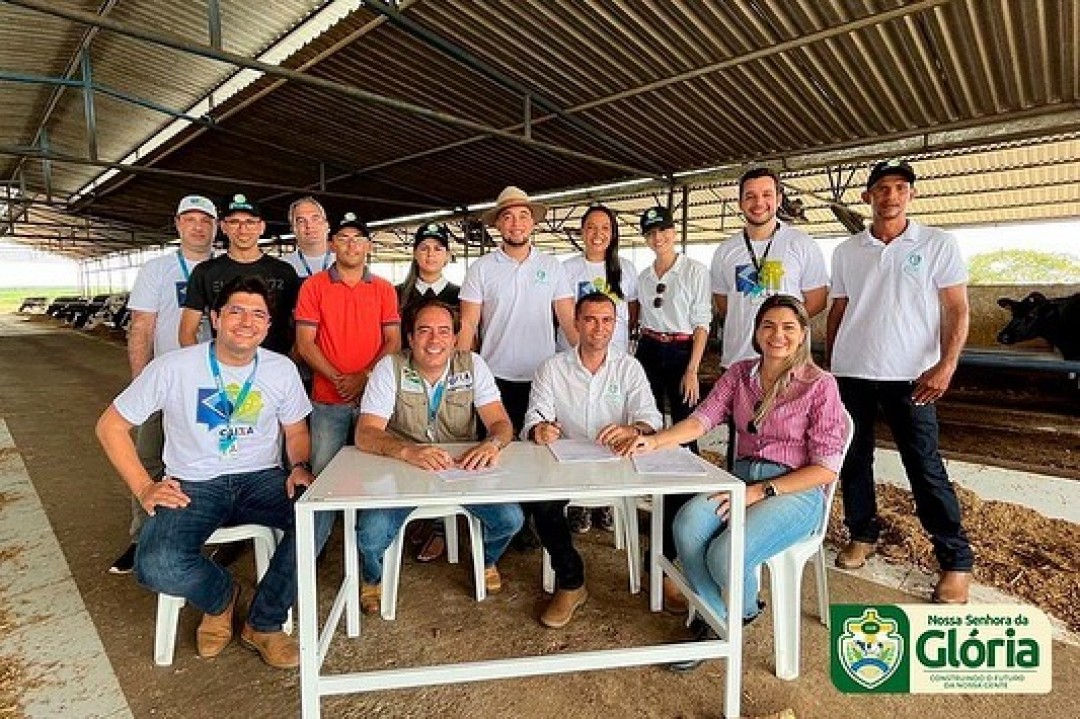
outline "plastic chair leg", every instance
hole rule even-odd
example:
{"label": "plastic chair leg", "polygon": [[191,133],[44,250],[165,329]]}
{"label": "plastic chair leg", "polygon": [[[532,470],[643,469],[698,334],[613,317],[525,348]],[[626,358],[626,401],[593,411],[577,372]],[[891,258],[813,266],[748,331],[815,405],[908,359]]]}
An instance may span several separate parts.
{"label": "plastic chair leg", "polygon": [[444,516],[444,525],[446,549],[448,562],[454,564],[459,563],[459,543],[457,517],[456,513]]}
{"label": "plastic chair leg", "polygon": [[158,594],[156,620],[154,657],[156,666],[171,666],[173,662],[179,616],[180,611],[186,602],[182,597],[163,594]]}
{"label": "plastic chair leg", "polygon": [[466,517],[469,528],[476,601],[483,601],[487,595],[484,577],[486,568],[485,563],[482,526],[479,519],[470,513],[466,513]]}

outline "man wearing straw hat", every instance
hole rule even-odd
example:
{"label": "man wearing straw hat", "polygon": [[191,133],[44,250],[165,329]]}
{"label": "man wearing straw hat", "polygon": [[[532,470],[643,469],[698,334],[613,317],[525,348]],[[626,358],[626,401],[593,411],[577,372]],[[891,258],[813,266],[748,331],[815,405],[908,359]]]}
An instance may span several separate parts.
{"label": "man wearing straw hat", "polygon": [[573,321],[573,292],[562,265],[556,258],[533,247],[531,236],[536,223],[545,216],[547,207],[531,200],[523,190],[510,185],[499,194],[495,206],[480,216],[485,225],[498,229],[503,241],[499,248],[476,260],[468,269],[460,293],[462,325],[458,343],[460,349],[471,350],[479,338],[480,354],[492,370],[516,434],[520,432],[528,405],[531,382],[538,366],[557,352],[552,310],[570,344],[576,346],[578,337]]}

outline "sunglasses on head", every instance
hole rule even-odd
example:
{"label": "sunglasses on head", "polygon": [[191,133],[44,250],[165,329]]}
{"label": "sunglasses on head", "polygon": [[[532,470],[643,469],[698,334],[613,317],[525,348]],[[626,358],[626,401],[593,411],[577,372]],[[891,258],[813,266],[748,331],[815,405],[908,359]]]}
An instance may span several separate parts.
{"label": "sunglasses on head", "polygon": [[667,288],[666,284],[661,282],[657,284],[656,288],[657,296],[654,298],[653,303],[654,308],[658,308],[662,307],[663,303],[663,294]]}

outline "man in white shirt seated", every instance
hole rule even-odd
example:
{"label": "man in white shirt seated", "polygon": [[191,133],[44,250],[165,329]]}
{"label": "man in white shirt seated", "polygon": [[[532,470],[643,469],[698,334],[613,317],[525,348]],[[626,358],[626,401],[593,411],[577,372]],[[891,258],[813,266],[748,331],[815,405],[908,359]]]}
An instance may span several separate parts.
{"label": "man in white shirt seated", "polygon": [[[473,470],[494,466],[501,450],[513,439],[513,429],[490,370],[479,354],[455,349],[457,340],[451,308],[435,300],[425,300],[418,306],[408,329],[409,349],[386,356],[374,366],[363,395],[355,436],[356,447],[363,451],[399,459],[433,472],[454,467]],[[360,512],[356,529],[362,560],[361,606],[364,613],[377,614],[380,608],[383,555],[412,508],[370,509]],[[484,530],[485,582],[487,592],[496,593],[503,587],[496,563],[524,522],[518,503],[467,506],[468,510],[480,520]],[[477,419],[484,423],[486,438],[456,458],[434,443],[475,442],[478,438]]]}
{"label": "man in white shirt seated", "polygon": [[[548,444],[560,438],[591,440],[608,445],[617,451],[643,433],[651,434],[662,426],[662,418],[642,366],[635,358],[610,345],[616,322],[616,308],[611,298],[601,292],[582,296],[575,306],[574,323],[580,340],[577,347],[550,358],[540,365],[533,382],[522,435],[540,444]],[[557,582],[557,591],[540,618],[542,624],[553,629],[565,626],[588,598],[582,559],[574,546],[565,513],[566,500],[532,503],[539,540],[550,555]]]}
{"label": "man in white shirt seated", "polygon": [[[100,417],[95,431],[114,467],[150,517],[142,529],[135,558],[137,581],[156,592],[180,596],[205,613],[197,632],[197,651],[203,659],[219,655],[232,640],[234,611],[241,588],[226,570],[201,554],[204,543],[217,528],[252,523],[284,531],[268,570],[259,582],[241,633],[241,644],[258,652],[268,665],[288,669],[299,665],[298,641],[281,630],[297,592],[293,498],[315,479],[310,470],[310,440],[305,419],[312,410],[295,365],[286,356],[259,347],[267,336],[271,313],[268,288],[260,277],[236,277],[225,284],[210,307],[216,340],[170,352],[152,360]],[[129,432],[158,410],[163,413],[165,477],[156,483],[141,464]],[[290,469],[281,468],[283,440]]]}

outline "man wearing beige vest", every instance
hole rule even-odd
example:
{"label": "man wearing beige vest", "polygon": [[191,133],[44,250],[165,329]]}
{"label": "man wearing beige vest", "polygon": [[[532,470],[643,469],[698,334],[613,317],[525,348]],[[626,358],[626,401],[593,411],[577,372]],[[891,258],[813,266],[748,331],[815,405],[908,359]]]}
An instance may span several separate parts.
{"label": "man wearing beige vest", "polygon": [[[512,440],[513,430],[491,372],[479,354],[455,349],[457,340],[451,308],[435,300],[428,300],[419,305],[407,329],[410,349],[383,357],[373,368],[362,398],[354,442],[359,450],[398,459],[431,472],[450,468],[481,469],[497,464],[500,451]],[[412,510],[408,508],[362,510],[355,528],[362,558],[361,607],[366,614],[379,613],[383,555]],[[486,590],[492,594],[501,590],[501,579],[496,564],[514,535],[522,527],[523,515],[518,503],[481,505],[465,507],[483,524]],[[456,458],[435,443],[474,442],[478,439],[477,419],[486,427],[486,438]]]}

